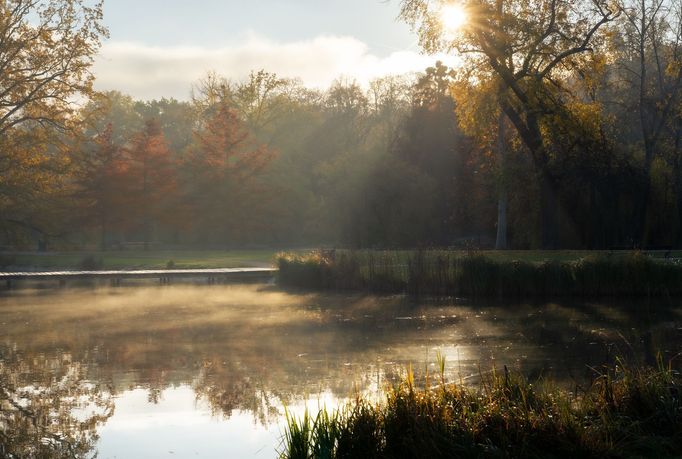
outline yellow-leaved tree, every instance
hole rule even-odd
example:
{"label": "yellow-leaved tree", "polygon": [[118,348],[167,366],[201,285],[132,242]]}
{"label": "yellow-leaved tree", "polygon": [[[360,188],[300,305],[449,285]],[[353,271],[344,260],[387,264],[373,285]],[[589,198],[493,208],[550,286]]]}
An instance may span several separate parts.
{"label": "yellow-leaved tree", "polygon": [[[495,82],[497,103],[530,155],[537,170],[541,185],[542,245],[547,248],[557,247],[557,181],[550,169],[552,154],[547,135],[547,123],[551,123],[553,118],[571,116],[566,101],[577,95],[570,83],[578,79],[586,63],[603,42],[605,26],[621,14],[619,2],[608,0],[475,0],[454,2],[450,0],[402,0],[401,16],[419,32],[421,46],[428,52],[443,51],[455,51],[462,57],[463,63],[460,72],[466,72],[474,82]],[[453,21],[445,20],[453,4],[457,4],[457,30],[450,29]]]}
{"label": "yellow-leaved tree", "polygon": [[43,239],[51,232],[48,212],[57,209],[51,203],[64,189],[65,170],[68,166],[68,150],[80,130],[79,103],[92,94],[93,75],[90,70],[102,40],[108,33],[102,22],[102,1],[90,5],[83,0],[0,0],[0,224],[6,233],[29,230]]}

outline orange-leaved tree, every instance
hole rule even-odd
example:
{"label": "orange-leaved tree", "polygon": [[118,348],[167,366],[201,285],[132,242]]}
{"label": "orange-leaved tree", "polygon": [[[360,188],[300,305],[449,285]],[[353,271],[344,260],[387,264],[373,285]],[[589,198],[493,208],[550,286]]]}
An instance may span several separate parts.
{"label": "orange-leaved tree", "polygon": [[261,174],[275,155],[274,151],[258,144],[234,111],[226,103],[220,102],[205,112],[201,126],[195,131],[193,144],[189,147],[184,158],[186,200],[193,217],[195,234],[207,242],[230,243],[254,228],[257,205],[263,198],[266,185],[261,178]]}
{"label": "orange-leaved tree", "polygon": [[102,249],[106,249],[113,231],[125,229],[126,223],[129,217],[126,189],[128,179],[129,165],[124,154],[124,149],[114,142],[113,126],[109,123],[103,131],[94,136],[82,150],[77,162],[77,195],[79,204],[79,212],[86,228],[98,228],[101,234],[100,243]]}
{"label": "orange-leaved tree", "polygon": [[160,224],[174,221],[176,216],[173,210],[177,189],[176,168],[162,131],[157,120],[151,119],[146,121],[143,129],[134,135],[125,150],[125,180],[121,188],[127,198],[127,202],[130,228],[142,236],[145,250],[154,237],[154,229]]}

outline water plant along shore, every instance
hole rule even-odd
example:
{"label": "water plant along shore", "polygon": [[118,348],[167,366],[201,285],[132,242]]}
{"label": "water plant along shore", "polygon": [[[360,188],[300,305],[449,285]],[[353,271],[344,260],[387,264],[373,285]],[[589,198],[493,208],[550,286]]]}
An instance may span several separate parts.
{"label": "water plant along shore", "polygon": [[655,259],[641,252],[615,253],[602,253],[572,261],[551,260],[538,262],[515,260],[496,259],[476,253],[465,253],[442,250],[408,252],[386,251],[344,251],[312,252],[308,254],[279,254],[276,260],[279,271],[279,281],[282,286],[316,289],[354,290],[389,293],[401,293],[451,296],[512,298],[566,296],[607,297],[682,296],[682,265],[673,260]]}
{"label": "water plant along shore", "polygon": [[306,412],[303,418],[289,417],[281,454],[282,459],[335,458],[443,458],[447,457],[566,458],[676,457],[682,449],[682,406],[680,402],[680,375],[659,360],[658,368],[633,369],[620,363],[596,371],[594,381],[586,388],[568,392],[544,383],[535,384],[505,370],[487,377],[478,389],[469,389],[457,384],[447,384],[443,377],[445,361],[439,357],[440,377],[436,377],[436,385],[418,389],[411,372],[397,385],[389,389],[383,402],[375,403],[359,397],[334,413],[324,409],[312,417]]}

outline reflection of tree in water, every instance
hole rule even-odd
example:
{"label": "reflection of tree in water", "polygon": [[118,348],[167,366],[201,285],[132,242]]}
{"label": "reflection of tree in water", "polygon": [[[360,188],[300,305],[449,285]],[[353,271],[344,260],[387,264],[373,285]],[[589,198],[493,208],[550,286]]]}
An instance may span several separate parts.
{"label": "reflection of tree in water", "polygon": [[[71,393],[99,390],[77,380],[87,379],[114,387],[108,393],[140,388],[147,389],[149,403],[158,403],[168,387],[191,386],[198,400],[206,401],[215,415],[229,417],[236,411],[249,411],[263,424],[277,419],[282,407],[326,393],[342,399],[372,386],[380,391],[411,363],[416,373],[424,373],[424,364],[435,360],[435,349],[447,349],[451,381],[475,374],[465,382],[475,383],[480,370],[488,370],[494,361],[532,377],[541,374],[561,378],[581,377],[588,365],[605,363],[607,347],[617,343],[611,355],[631,352],[644,361],[657,349],[679,352],[682,339],[679,327],[682,321],[675,308],[663,308],[564,302],[547,305],[454,304],[453,300],[416,302],[404,297],[380,297],[356,295],[294,295],[255,287],[241,288],[185,288],[117,290],[112,293],[83,291],[40,297],[17,298],[2,319],[7,325],[2,339],[20,351],[24,361],[5,350],[2,386],[15,397],[25,386],[43,387],[45,406],[66,410],[70,404],[77,408]],[[74,444],[94,444],[95,426],[81,425],[92,437],[74,438]],[[72,372],[71,389],[61,389],[58,383]],[[58,350],[72,358],[48,360],[43,355],[59,355]],[[105,410],[100,418],[93,418],[91,423],[102,424],[111,413]],[[74,415],[63,423],[68,426],[80,425]]]}
{"label": "reflection of tree in water", "polygon": [[11,349],[4,347],[0,350],[0,457],[7,458],[78,458],[92,457],[98,437],[97,428],[105,423],[114,411],[114,401],[110,391],[85,379],[85,370],[80,363],[70,361],[68,356],[49,357],[44,355],[23,357]]}
{"label": "reflection of tree in water", "polygon": [[252,374],[241,371],[234,365],[228,365],[215,359],[206,361],[198,376],[193,382],[192,387],[196,394],[197,399],[203,399],[208,402],[212,410],[213,415],[229,418],[235,410],[248,411],[262,424],[266,424],[275,418],[280,414],[278,407],[281,401],[279,397],[269,391],[261,379]]}

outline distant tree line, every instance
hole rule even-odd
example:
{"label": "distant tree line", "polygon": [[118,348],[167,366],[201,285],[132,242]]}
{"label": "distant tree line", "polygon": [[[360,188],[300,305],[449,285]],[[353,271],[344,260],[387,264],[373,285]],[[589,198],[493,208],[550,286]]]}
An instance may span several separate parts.
{"label": "distant tree line", "polygon": [[[157,243],[204,246],[339,244],[357,246],[446,245],[458,238],[486,235],[486,225],[479,222],[468,192],[474,189],[479,168],[472,143],[458,128],[453,100],[449,93],[454,72],[440,64],[419,76],[379,78],[363,89],[356,81],[338,80],[326,91],[313,91],[296,82],[260,70],[242,82],[232,82],[212,74],[195,84],[191,102],[172,100],[138,101],[117,92],[95,95],[81,113],[88,126],[71,155],[72,172],[65,176],[64,214],[69,241],[111,248],[135,242],[146,246]],[[62,233],[58,218],[52,233]]]}
{"label": "distant tree line", "polygon": [[[135,100],[118,92],[94,93],[87,69],[106,31],[100,25],[102,7],[48,17],[41,35],[25,15],[43,4],[79,6],[81,2],[12,0],[0,5],[0,23],[0,121],[0,246],[42,246],[115,248],[133,244],[148,247],[158,244],[211,247],[321,245],[372,247],[493,246],[504,248],[682,247],[682,2],[657,0],[617,3],[594,0],[486,0],[467,6],[469,24],[456,34],[449,34],[437,22],[438,1],[404,0],[402,16],[416,28],[425,50],[461,52],[462,65],[454,69],[439,63],[419,74],[383,77],[364,85],[340,78],[325,90],[308,89],[300,82],[260,70],[237,82],[211,73],[193,86],[191,100]],[[53,22],[83,35],[73,42],[81,54],[66,47],[47,61]],[[58,70],[56,78],[42,82],[41,67]],[[20,62],[34,63],[37,68],[29,75]],[[20,34],[34,34],[42,40],[27,41]],[[71,102],[79,94],[86,102]]]}

